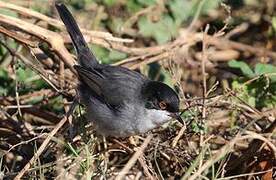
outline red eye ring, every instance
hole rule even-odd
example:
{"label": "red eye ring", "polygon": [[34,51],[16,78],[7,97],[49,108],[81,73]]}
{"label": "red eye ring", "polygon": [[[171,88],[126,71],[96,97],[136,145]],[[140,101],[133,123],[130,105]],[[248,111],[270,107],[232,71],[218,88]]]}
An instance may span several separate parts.
{"label": "red eye ring", "polygon": [[160,101],[159,104],[160,109],[165,110],[167,107],[167,105],[165,101]]}

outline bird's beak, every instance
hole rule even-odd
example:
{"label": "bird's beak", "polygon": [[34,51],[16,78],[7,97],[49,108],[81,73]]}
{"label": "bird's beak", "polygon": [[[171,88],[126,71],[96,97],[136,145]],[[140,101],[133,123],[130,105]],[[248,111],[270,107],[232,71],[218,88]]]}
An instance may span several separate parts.
{"label": "bird's beak", "polygon": [[179,121],[183,126],[184,124],[184,122],[179,113],[171,113],[170,116],[175,119]]}

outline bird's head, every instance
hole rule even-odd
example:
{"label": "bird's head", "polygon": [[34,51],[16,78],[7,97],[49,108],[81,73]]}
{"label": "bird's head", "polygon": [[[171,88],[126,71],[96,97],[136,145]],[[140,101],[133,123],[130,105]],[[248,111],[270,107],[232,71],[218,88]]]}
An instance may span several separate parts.
{"label": "bird's head", "polygon": [[146,83],[145,84],[142,89],[142,94],[144,102],[145,107],[149,113],[154,117],[151,118],[156,118],[155,122],[160,123],[160,124],[165,122],[172,118],[176,118],[179,122],[183,124],[183,121],[180,116],[179,111],[179,98],[176,92],[171,88],[167,85],[161,82],[154,81],[150,81]]}

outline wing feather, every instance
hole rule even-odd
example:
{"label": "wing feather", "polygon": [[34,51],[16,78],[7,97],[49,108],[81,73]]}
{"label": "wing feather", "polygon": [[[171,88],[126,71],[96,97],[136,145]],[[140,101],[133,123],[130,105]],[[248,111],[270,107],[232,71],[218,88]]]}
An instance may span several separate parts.
{"label": "wing feather", "polygon": [[96,68],[87,69],[83,67],[79,66],[75,66],[80,78],[81,82],[85,83],[87,86],[99,96],[103,98],[106,102],[108,104],[112,106],[117,106],[122,104],[127,101],[133,101],[137,99],[140,94],[143,83],[148,80],[141,74],[137,72],[129,70],[125,68],[105,65],[101,65]]}

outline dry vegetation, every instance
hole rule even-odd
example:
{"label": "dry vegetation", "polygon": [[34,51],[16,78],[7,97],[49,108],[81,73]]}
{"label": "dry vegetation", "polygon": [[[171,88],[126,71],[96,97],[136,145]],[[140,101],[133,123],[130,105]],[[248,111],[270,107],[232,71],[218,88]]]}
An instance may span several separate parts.
{"label": "dry vegetation", "polygon": [[[53,1],[44,1],[10,0],[9,3],[0,0],[0,179],[66,179],[197,179],[248,179],[261,178],[266,180],[275,178],[276,157],[276,119],[276,69],[275,65],[276,59],[276,4],[275,0],[259,1],[217,1],[217,6],[207,8],[206,3],[210,5],[213,0],[189,1],[195,10],[189,17],[178,22],[178,18],[184,11],[177,9],[179,0],[170,1],[160,0],[147,5],[142,3],[151,1],[127,1],[135,4],[131,6],[124,1],[72,1],[65,3],[73,9],[87,41],[102,62],[123,66],[137,70],[153,79],[163,81],[175,87],[179,92],[181,99],[182,116],[185,120],[184,126],[174,121],[145,134],[126,139],[106,138],[96,135],[91,124],[86,123],[84,110],[77,102],[75,89],[77,81],[73,67],[76,62],[70,40],[55,10]],[[173,15],[174,24],[168,21],[160,22]],[[162,23],[168,23],[168,30],[162,31]],[[172,26],[176,26],[175,34],[169,35]],[[140,6],[131,13],[125,9]]]}

